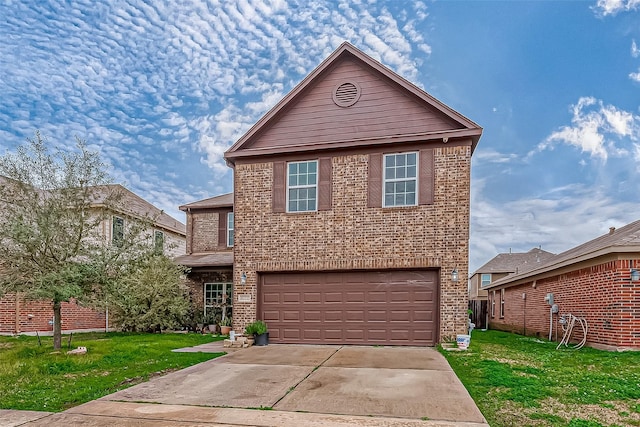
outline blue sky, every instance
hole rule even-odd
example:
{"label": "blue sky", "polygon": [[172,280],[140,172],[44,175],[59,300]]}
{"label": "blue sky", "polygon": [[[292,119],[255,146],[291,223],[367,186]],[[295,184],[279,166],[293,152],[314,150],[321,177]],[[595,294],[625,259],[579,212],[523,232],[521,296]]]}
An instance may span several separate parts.
{"label": "blue sky", "polygon": [[525,251],[538,246],[556,253],[605,233],[609,228],[640,219],[640,0],[548,1],[523,2],[455,1],[236,1],[32,1],[1,0],[0,9],[0,151],[12,150],[39,129],[52,144],[71,145],[76,135],[101,152],[119,182],[184,222],[179,205],[232,190],[232,175],[222,159],[224,151],[345,39],[485,128],[473,159],[470,262],[472,272],[499,252]]}

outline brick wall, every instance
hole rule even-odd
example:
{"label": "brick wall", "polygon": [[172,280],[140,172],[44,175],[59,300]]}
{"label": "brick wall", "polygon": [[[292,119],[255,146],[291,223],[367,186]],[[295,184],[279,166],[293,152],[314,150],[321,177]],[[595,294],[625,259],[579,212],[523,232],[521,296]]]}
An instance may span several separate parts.
{"label": "brick wall", "polygon": [[193,231],[190,238],[191,242],[191,253],[198,253],[218,250],[218,244],[219,213],[216,211],[210,211],[208,212],[194,212],[188,215],[189,219],[188,229]]}
{"label": "brick wall", "polygon": [[[53,312],[52,303],[45,301],[27,301],[23,299],[16,300],[15,294],[6,294],[0,301],[0,334],[32,333],[37,331],[43,333],[52,332],[53,326],[48,322],[53,320]],[[62,331],[69,331],[104,329],[106,318],[104,313],[80,306],[73,302],[65,303],[61,306],[62,324]]]}
{"label": "brick wall", "polygon": [[[435,173],[434,204],[404,208],[367,208],[368,154],[333,155],[332,160],[332,209],[327,211],[290,214],[272,212],[272,191],[273,163],[237,163],[235,167],[235,230],[234,267],[235,274],[234,329],[241,329],[256,318],[257,271],[300,271],[407,268],[440,268],[440,334],[442,339],[449,339],[458,333],[466,333],[469,219],[470,158],[471,152],[470,146],[448,146],[434,149]],[[238,294],[251,294],[251,303],[238,303]],[[461,277],[458,283],[451,282],[450,273],[456,267]],[[240,286],[240,275],[244,271],[247,275],[246,285]]]}
{"label": "brick wall", "polygon": [[[496,292],[496,316],[490,319],[490,328],[510,331],[528,335],[535,335],[548,338],[550,326],[550,307],[544,300],[547,293],[554,293],[554,303],[559,304],[559,316],[569,313],[586,319],[588,323],[587,343],[594,346],[623,349],[628,348],[640,349],[640,283],[630,283],[629,269],[640,267],[640,259],[633,260],[612,260],[567,272],[543,279],[530,282],[505,289],[505,315],[503,319],[499,319],[499,308],[500,292]],[[561,339],[563,332],[557,321],[560,317],[554,314],[552,339]],[[526,300],[521,296],[526,293]]]}

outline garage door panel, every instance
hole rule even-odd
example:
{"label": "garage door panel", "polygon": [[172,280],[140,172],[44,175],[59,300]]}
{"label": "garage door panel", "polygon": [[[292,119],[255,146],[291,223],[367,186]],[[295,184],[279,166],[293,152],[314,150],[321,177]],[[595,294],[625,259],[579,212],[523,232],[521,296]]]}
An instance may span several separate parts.
{"label": "garage door panel", "polygon": [[433,271],[391,271],[379,272],[352,272],[297,273],[293,274],[279,273],[261,275],[259,316],[269,324],[271,342],[294,343],[429,345],[435,345],[437,338],[438,300],[437,272]]}

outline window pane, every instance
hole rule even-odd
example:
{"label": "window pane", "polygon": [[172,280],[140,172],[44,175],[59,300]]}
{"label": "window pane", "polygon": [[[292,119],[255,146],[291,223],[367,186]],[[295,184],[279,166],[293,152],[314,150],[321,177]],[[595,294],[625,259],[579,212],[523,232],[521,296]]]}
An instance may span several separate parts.
{"label": "window pane", "polygon": [[407,193],[406,200],[406,205],[414,205],[416,204],[415,197],[415,193]]}
{"label": "window pane", "polygon": [[407,165],[416,165],[416,153],[410,153],[408,154],[407,155]]}
{"label": "window pane", "polygon": [[388,167],[394,167],[395,165],[395,157],[391,155],[385,157],[385,166]]}
{"label": "window pane", "polygon": [[396,165],[399,166],[403,166],[405,165],[406,155],[397,155],[396,160]]}
{"label": "window pane", "polygon": [[317,164],[314,160],[314,162],[309,162],[308,165],[308,172],[311,174],[315,174],[317,171]]}
{"label": "window pane", "polygon": [[408,168],[407,166],[407,171],[406,176],[411,178],[415,178],[416,176],[416,167],[414,166],[409,166]]}
{"label": "window pane", "polygon": [[301,174],[306,174],[307,172],[307,163],[298,163],[298,173]]}

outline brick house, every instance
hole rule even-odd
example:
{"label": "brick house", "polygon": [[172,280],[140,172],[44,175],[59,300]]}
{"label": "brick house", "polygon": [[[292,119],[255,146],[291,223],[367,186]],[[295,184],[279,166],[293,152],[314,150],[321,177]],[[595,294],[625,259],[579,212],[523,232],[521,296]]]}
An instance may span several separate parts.
{"label": "brick house", "polygon": [[[490,304],[490,328],[510,331],[522,334],[548,337],[551,331],[552,339],[562,339],[561,319],[569,314],[586,319],[588,326],[587,345],[598,348],[617,350],[631,349],[640,350],[640,220],[618,229],[611,228],[609,233],[552,257],[533,269],[518,272],[498,280],[487,286]],[[549,294],[553,294],[553,303],[558,305],[558,313],[553,313],[545,298]]]}
{"label": "brick house", "polygon": [[185,212],[187,225],[186,254],[175,258],[176,262],[191,269],[187,277],[187,284],[191,291],[192,303],[207,314],[220,308],[218,315],[220,318],[232,315],[233,303],[231,297],[233,293],[233,254],[234,232],[233,193],[214,197],[180,206],[179,209]]}
{"label": "brick house", "polygon": [[510,252],[499,254],[475,271],[471,276],[469,283],[469,298],[470,308],[473,312],[471,316],[471,321],[475,324],[477,328],[487,328],[488,322],[488,292],[486,288],[492,283],[511,274],[518,272],[522,272],[535,268],[555,254],[545,251],[540,248],[533,248],[527,252],[521,253]]}
{"label": "brick house", "polygon": [[[116,191],[122,194],[122,210],[111,212],[98,226],[98,232],[99,236],[109,242],[117,240],[127,227],[127,222],[134,218],[147,218],[152,219],[153,223],[150,230],[144,232],[149,235],[156,247],[162,247],[162,251],[171,258],[184,253],[186,234],[184,225],[134,193],[119,185],[109,185],[104,187],[92,205],[92,209],[98,211],[105,207],[103,198],[111,191]],[[53,329],[52,323],[53,315],[52,303],[48,301],[28,301],[13,294],[6,294],[0,300],[0,335],[29,334],[35,334],[36,331],[42,335],[52,334]],[[63,332],[103,330],[107,327],[107,314],[87,307],[83,307],[73,302],[63,302],[61,309]]]}
{"label": "brick house", "polygon": [[[225,153],[225,158],[234,171],[233,324],[237,331],[256,318],[267,321],[272,342],[287,343],[432,345],[466,331],[471,156],[483,129],[351,45],[344,43],[294,88]],[[209,229],[215,234],[216,226],[212,222]]]}

